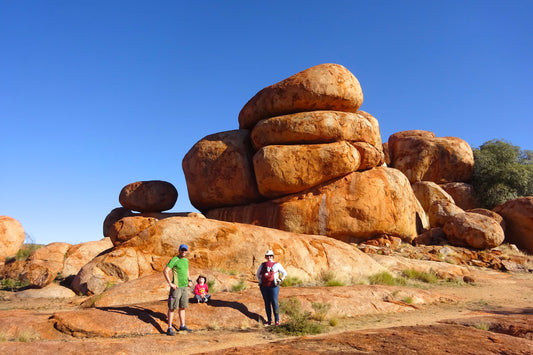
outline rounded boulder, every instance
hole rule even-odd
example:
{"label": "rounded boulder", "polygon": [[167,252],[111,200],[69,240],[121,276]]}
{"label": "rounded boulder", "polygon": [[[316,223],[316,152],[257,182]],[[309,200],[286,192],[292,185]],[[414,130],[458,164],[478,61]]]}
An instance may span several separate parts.
{"label": "rounded boulder", "polygon": [[157,180],[153,180],[149,181],[143,181],[131,183],[125,186],[121,191],[119,197],[119,201],[122,206],[127,209],[142,212],[159,212],[169,210],[173,208],[178,198],[178,193],[175,187],[169,182]]}

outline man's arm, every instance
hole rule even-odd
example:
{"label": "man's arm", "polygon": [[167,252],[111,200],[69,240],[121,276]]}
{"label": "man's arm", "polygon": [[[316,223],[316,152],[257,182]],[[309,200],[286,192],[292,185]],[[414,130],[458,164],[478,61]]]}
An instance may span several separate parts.
{"label": "man's arm", "polygon": [[166,266],[163,271],[164,276],[167,282],[172,289],[176,289],[178,287],[173,283],[172,282],[172,269],[167,266]]}

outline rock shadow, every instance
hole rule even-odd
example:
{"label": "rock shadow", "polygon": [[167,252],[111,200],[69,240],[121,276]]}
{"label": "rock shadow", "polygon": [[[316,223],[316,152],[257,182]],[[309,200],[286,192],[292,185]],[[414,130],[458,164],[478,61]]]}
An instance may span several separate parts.
{"label": "rock shadow", "polygon": [[135,316],[142,321],[146,323],[152,324],[160,333],[164,333],[165,331],[161,326],[157,319],[161,320],[164,324],[167,320],[167,315],[160,312],[156,312],[150,309],[137,306],[124,306],[122,307],[98,307],[98,309],[105,311],[128,315],[131,316]]}
{"label": "rock shadow", "polygon": [[211,299],[210,301],[206,303],[208,306],[217,307],[225,307],[234,309],[240,312],[247,317],[255,321],[265,321],[264,317],[256,313],[250,311],[246,305],[242,303],[233,301],[227,301],[215,299]]}

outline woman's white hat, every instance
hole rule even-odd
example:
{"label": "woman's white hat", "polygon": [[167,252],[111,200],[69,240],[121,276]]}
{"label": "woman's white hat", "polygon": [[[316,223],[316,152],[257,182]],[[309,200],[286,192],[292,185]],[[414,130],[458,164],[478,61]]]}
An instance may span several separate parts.
{"label": "woman's white hat", "polygon": [[265,256],[274,256],[274,252],[271,250],[267,250],[265,254]]}

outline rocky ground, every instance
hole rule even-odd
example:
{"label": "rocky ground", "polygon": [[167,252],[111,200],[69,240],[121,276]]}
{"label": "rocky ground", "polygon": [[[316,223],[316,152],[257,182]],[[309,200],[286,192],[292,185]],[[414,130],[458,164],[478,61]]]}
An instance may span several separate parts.
{"label": "rocky ground", "polygon": [[[187,325],[195,331],[170,337],[165,335],[166,305],[164,301],[109,307],[86,307],[91,303],[84,297],[64,299],[23,298],[11,292],[2,291],[0,309],[0,352],[8,354],[38,353],[85,354],[99,353],[130,354],[178,353],[183,354],[209,353],[218,354],[317,354],[321,353],[428,354],[533,354],[533,274],[527,270],[527,263],[508,264],[510,268],[526,264],[518,271],[506,271],[502,268],[473,266],[471,254],[470,259],[462,258],[470,273],[466,282],[442,282],[405,286],[359,285],[331,287],[286,287],[281,289],[280,300],[298,298],[303,310],[312,311],[311,304],[315,302],[331,305],[322,323],[327,331],[318,335],[292,336],[276,332],[262,326],[260,322],[263,311],[258,288],[251,288],[238,292],[215,292],[211,304],[191,304],[187,312]],[[418,261],[433,253],[421,252],[421,248],[392,248],[380,246],[366,250],[379,256],[401,253],[414,263],[433,263],[441,269],[448,263],[428,260]],[[286,315],[282,320],[288,322]]]}

